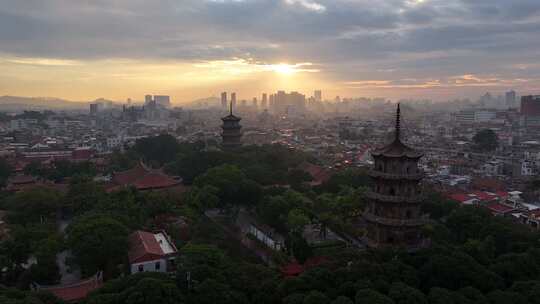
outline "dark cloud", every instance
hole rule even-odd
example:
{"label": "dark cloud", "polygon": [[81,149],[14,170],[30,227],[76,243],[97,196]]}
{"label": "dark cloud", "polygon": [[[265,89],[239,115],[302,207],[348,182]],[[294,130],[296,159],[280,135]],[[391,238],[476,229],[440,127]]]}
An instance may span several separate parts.
{"label": "dark cloud", "polygon": [[18,1],[0,0],[0,53],[17,56],[84,59],[120,57],[137,59],[176,60],[208,60],[240,57],[265,62],[284,60],[321,63],[322,69],[341,79],[353,78],[360,67],[361,71],[398,70],[422,77],[477,72],[493,72],[508,73],[508,65],[532,63],[540,47],[540,0],[423,0],[304,0],[300,1],[274,0],[159,0],[151,1],[139,0],[97,1],[39,0]]}

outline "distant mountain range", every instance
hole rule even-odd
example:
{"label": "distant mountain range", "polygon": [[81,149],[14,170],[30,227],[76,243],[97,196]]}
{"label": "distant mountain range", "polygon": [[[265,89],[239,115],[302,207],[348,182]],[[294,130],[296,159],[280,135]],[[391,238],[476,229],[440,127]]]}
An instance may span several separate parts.
{"label": "distant mountain range", "polygon": [[202,109],[217,107],[221,107],[221,99],[217,97],[213,96],[214,97],[210,97],[198,99],[191,102],[185,105],[189,108]]}
{"label": "distant mountain range", "polygon": [[[9,111],[32,110],[43,110],[47,109],[56,110],[69,110],[88,109],[88,105],[92,102],[80,102],[72,101],[51,97],[30,97],[8,96],[0,96],[0,111]],[[99,99],[94,102],[106,102],[107,100],[103,99]]]}

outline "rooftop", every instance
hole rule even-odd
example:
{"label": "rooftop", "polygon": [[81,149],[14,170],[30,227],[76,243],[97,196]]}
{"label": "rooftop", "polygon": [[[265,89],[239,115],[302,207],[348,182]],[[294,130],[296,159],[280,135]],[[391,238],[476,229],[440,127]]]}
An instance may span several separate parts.
{"label": "rooftop", "polygon": [[132,233],[129,237],[129,244],[130,248],[128,254],[128,259],[131,264],[145,262],[155,260],[170,255],[175,254],[178,250],[170,240],[164,231],[153,233],[139,230]]}

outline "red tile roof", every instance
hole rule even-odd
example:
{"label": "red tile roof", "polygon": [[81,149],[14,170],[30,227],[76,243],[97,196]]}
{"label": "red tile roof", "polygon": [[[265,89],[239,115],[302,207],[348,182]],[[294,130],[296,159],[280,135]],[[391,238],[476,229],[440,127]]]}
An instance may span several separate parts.
{"label": "red tile roof", "polygon": [[304,272],[306,270],[315,267],[319,266],[324,263],[327,262],[327,258],[322,256],[316,256],[318,257],[313,257],[305,261],[303,265],[302,265],[295,261],[288,264],[282,267],[281,270],[282,274],[286,277],[290,277],[297,276]]}
{"label": "red tile roof", "polygon": [[331,177],[333,173],[329,170],[317,165],[312,164],[307,162],[303,162],[305,163],[300,164],[298,168],[299,169],[306,172],[312,176],[313,180],[312,184],[320,184],[326,182]]}
{"label": "red tile roof", "polygon": [[451,199],[457,201],[461,203],[463,203],[472,199],[473,199],[466,194],[458,193],[454,193],[456,194],[452,194],[448,197]]}
{"label": "red tile roof", "polygon": [[155,189],[167,188],[175,186],[181,184],[182,181],[176,179],[161,172],[151,170],[143,165],[140,162],[137,166],[129,170],[120,172],[114,173],[113,178],[114,183],[120,186],[133,186],[140,190]]}
{"label": "red tile roof", "polygon": [[140,190],[151,189],[166,188],[174,186],[179,184],[180,182],[171,177],[164,174],[158,173],[148,173],[133,183],[136,188]]}
{"label": "red tile roof", "polygon": [[304,270],[303,266],[296,262],[294,262],[289,264],[288,264],[281,268],[281,270],[282,274],[286,277],[291,277],[300,275]]}
{"label": "red tile roof", "polygon": [[101,273],[99,273],[91,278],[73,284],[60,286],[42,287],[40,289],[48,291],[52,293],[57,297],[67,302],[75,302],[83,299],[92,291],[101,287],[103,284]]}
{"label": "red tile roof", "polygon": [[494,213],[502,214],[510,212],[515,210],[515,209],[509,206],[504,205],[500,203],[494,202],[496,203],[491,203],[485,206]]}
{"label": "red tile roof", "polygon": [[160,245],[156,239],[153,233],[142,231],[134,231],[129,237],[129,246],[128,259],[131,264],[145,262],[154,260],[159,259],[165,255]]}
{"label": "red tile roof", "polygon": [[26,184],[35,183],[36,181],[36,179],[32,176],[23,174],[19,174],[12,177],[8,180],[9,183],[18,185],[22,184]]}
{"label": "red tile roof", "polygon": [[133,183],[142,176],[148,173],[148,171],[143,165],[139,163],[138,165],[131,169],[125,171],[119,172],[115,172],[113,175],[113,181],[118,184],[124,185],[128,185]]}
{"label": "red tile roof", "polygon": [[72,151],[72,159],[75,160],[89,160],[94,155],[94,151],[90,149],[76,149]]}

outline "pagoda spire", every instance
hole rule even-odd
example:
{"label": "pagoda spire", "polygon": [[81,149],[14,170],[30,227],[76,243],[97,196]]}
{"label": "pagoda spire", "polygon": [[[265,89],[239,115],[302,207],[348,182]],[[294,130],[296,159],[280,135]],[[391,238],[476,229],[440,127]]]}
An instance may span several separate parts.
{"label": "pagoda spire", "polygon": [[397,104],[396,117],[395,134],[395,138],[396,140],[400,140],[400,103]]}

